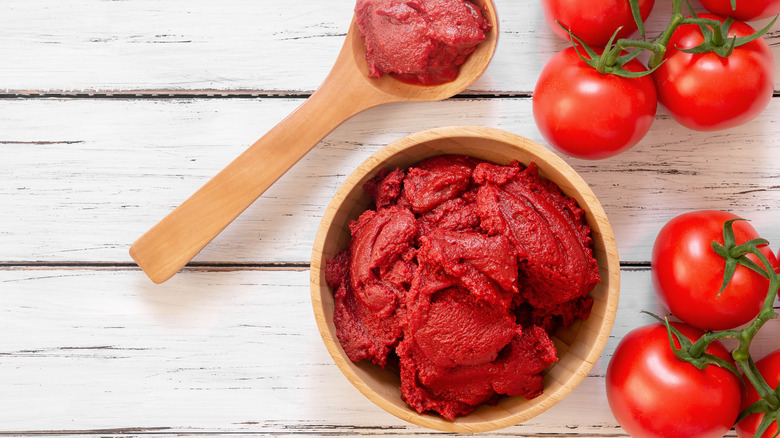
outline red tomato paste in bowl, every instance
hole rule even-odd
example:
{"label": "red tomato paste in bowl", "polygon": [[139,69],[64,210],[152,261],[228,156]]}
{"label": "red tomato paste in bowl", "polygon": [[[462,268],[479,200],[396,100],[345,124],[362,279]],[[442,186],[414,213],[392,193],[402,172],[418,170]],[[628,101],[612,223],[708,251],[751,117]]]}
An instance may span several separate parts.
{"label": "red tomato paste in bowl", "polygon": [[444,155],[426,159],[411,167],[381,172],[363,187],[375,204],[350,225],[351,238],[346,248],[326,263],[325,279],[334,292],[336,334],[350,361],[369,361],[381,367],[391,366],[400,368],[402,400],[419,412],[433,411],[449,419],[468,414],[482,403],[494,403],[505,395],[533,398],[543,393],[542,372],[558,359],[550,334],[559,327],[570,325],[576,318],[587,319],[594,300],[588,294],[599,281],[598,265],[593,256],[591,231],[584,217],[584,211],[552,182],[541,177],[533,163],[526,167],[517,162],[504,166],[460,155]]}
{"label": "red tomato paste in bowl", "polygon": [[477,5],[467,0],[357,0],[355,11],[357,24],[366,46],[366,57],[369,67],[369,76],[377,78],[388,72],[402,80],[429,85],[448,82],[457,78],[458,68],[481,41],[486,39],[485,33],[491,26]]}

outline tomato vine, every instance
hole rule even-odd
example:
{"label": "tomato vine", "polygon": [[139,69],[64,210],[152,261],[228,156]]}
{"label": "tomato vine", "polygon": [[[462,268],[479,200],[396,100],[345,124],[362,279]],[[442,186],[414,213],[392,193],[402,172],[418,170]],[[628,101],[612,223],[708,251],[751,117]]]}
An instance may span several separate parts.
{"label": "tomato vine", "polygon": [[[725,222],[723,226],[723,245],[713,240],[711,249],[726,260],[726,268],[721,292],[727,286],[737,266],[740,265],[756,272],[769,279],[769,286],[760,311],[756,318],[743,328],[717,331],[708,331],[694,342],[690,341],[666,319],[653,315],[667,327],[670,345],[675,355],[681,360],[688,362],[700,369],[713,365],[728,369],[739,376],[738,370],[729,363],[705,352],[712,343],[725,339],[737,340],[738,344],[731,352],[732,357],[748,381],[756,390],[760,398],[744,410],[738,418],[737,422],[752,414],[758,413],[765,414],[754,436],[759,437],[774,423],[780,424],[780,386],[773,388],[763,378],[750,354],[750,346],[757,333],[770,320],[779,317],[773,306],[780,287],[780,275],[771,262],[757,247],[769,243],[760,237],[738,245],[735,241],[733,229],[733,221],[745,219],[733,219]],[[759,264],[748,258],[748,253],[760,260]],[[679,349],[675,345],[675,340],[680,344]]]}
{"label": "tomato vine", "polygon": [[[595,32],[587,26],[592,20],[570,21],[577,10],[583,15],[590,2],[564,9],[561,4],[570,0],[543,0],[548,7],[557,11],[558,16],[553,15],[556,33],[569,35],[572,46],[556,54],[545,64],[534,90],[534,118],[543,137],[554,147],[566,155],[586,159],[603,159],[622,153],[641,141],[650,128],[658,107],[662,106],[671,118],[687,128],[702,131],[724,130],[744,124],[758,117],[769,104],[774,91],[775,73],[773,54],[764,36],[780,15],[759,31],[744,22],[707,13],[699,14],[688,4],[689,13],[683,14],[684,0],[672,0],[672,12],[666,27],[652,39],[647,37],[643,22],[648,13],[647,4],[652,9],[653,0],[624,0],[630,6],[632,18],[622,11],[616,27],[614,17],[603,17],[596,45],[592,46]],[[641,39],[628,39],[623,31],[637,27]],[[585,112],[592,114],[590,118],[580,117]],[[641,92],[631,92],[630,88],[640,88]],[[618,102],[623,108],[605,102]]]}
{"label": "tomato vine", "polygon": [[[693,24],[699,26],[705,41],[698,46],[690,49],[680,49],[687,53],[700,53],[713,52],[722,57],[729,57],[735,48],[744,45],[761,37],[772,27],[780,15],[776,16],[770,23],[750,36],[727,38],[728,32],[735,19],[730,17],[722,22],[716,19],[708,18],[700,18],[689,4],[690,17],[683,14],[683,0],[673,0],[671,17],[665,29],[652,39],[648,40],[645,35],[645,29],[639,11],[639,5],[637,0],[629,0],[642,40],[637,40],[625,38],[615,39],[621,29],[616,30],[612,38],[608,43],[602,57],[600,64],[588,63],[601,72],[606,72],[626,77],[637,77],[636,72],[626,71],[620,67],[629,59],[633,59],[644,51],[651,52],[647,64],[648,70],[641,75],[649,75],[664,62],[664,56],[674,33],[677,28],[683,25]],[[570,32],[569,34],[575,46],[579,45],[590,54],[593,50],[580,38]],[[587,58],[581,57],[587,62]]]}

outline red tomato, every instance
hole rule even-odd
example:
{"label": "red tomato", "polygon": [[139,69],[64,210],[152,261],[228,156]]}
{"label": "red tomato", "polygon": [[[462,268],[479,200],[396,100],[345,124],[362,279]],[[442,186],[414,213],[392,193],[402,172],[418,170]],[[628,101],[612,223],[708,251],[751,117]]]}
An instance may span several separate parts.
{"label": "red tomato", "polygon": [[[656,92],[652,79],[648,76],[637,78],[625,78],[610,74],[599,73],[578,57],[573,46],[554,55],[544,67],[537,81],[533,96],[533,113],[536,124],[541,133],[549,143],[563,153],[573,157],[589,159],[601,159],[616,155],[630,148],[642,139],[649,130],[653,122],[657,106]],[[623,67],[630,71],[646,71],[645,67],[638,61],[633,60]]]}
{"label": "red tomato", "polygon": [[[719,438],[725,435],[733,425],[740,411],[741,383],[735,374],[720,366],[709,366],[702,370],[677,358],[671,350],[666,329],[663,324],[655,324],[634,329],[619,342],[606,371],[606,392],[610,408],[615,418],[624,430],[634,438],[678,437]],[[708,347],[707,352],[733,363],[730,354],[723,345],[716,341]],[[691,341],[697,340],[704,332],[680,323],[672,323]]]}
{"label": "red tomato", "polygon": [[[569,34],[560,26],[562,25],[587,44],[593,46],[604,47],[617,29],[622,26],[622,30],[618,34],[618,38],[626,38],[638,29],[628,0],[542,0],[542,9],[547,22],[554,32],[566,40],[570,39]],[[653,8],[655,0],[639,0],[640,15],[643,21],[648,17]],[[557,20],[561,25],[557,24]]]}
{"label": "red tomato", "polygon": [[732,9],[731,0],[700,0],[700,3],[709,11],[715,14],[727,17],[733,17],[742,21],[749,21],[772,17],[780,13],[780,0],[736,0],[736,9]]}
{"label": "red tomato", "polygon": [[[772,388],[776,388],[780,380],[780,350],[776,350],[763,358],[756,362],[756,366],[763,378]],[[763,414],[752,414],[738,423],[735,428],[739,438],[752,438],[757,430],[763,417]],[[744,409],[754,402],[759,400],[758,393],[752,385],[748,384],[743,398],[742,407]],[[775,422],[760,436],[768,438],[775,436],[778,430],[778,426]]]}
{"label": "red tomato", "polygon": [[[699,26],[690,24],[677,27],[669,43],[663,62],[652,74],[658,89],[658,101],[666,107],[671,116],[682,125],[695,130],[708,131],[726,129],[743,124],[757,117],[767,106],[773,94],[774,80],[774,62],[772,52],[763,37],[736,48],[729,57],[723,58],[715,53],[691,54],[677,50],[692,48],[704,41]],[[730,27],[729,36],[748,36],[755,32],[753,28],[743,22],[735,21]],[[699,18],[725,19],[709,14],[699,14]]]}
{"label": "red tomato", "polygon": [[[710,248],[713,240],[723,244],[722,228],[725,221],[738,217],[731,213],[714,210],[701,210],[682,214],[669,221],[660,231],[655,240],[651,261],[651,277],[660,301],[679,319],[695,327],[706,330],[720,330],[734,328],[750,321],[756,317],[768,292],[769,282],[766,278],[743,266],[738,266],[727,288],[718,296],[724,278],[725,260]],[[748,221],[735,221],[733,225],[736,243],[740,244],[760,236]],[[760,248],[773,265],[777,262],[772,251],[766,244]],[[751,260],[758,261],[754,256],[750,255]]]}

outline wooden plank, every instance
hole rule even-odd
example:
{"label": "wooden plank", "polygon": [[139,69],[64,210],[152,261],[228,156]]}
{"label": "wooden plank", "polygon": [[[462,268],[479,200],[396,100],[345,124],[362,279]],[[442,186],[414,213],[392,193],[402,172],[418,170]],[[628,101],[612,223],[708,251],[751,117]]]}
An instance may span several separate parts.
{"label": "wooden plank", "polygon": [[[0,23],[1,93],[131,93],[309,93],[321,83],[329,70],[341,46],[352,15],[353,1],[288,0],[283,7],[271,0],[184,0],[161,2],[155,0],[113,1],[79,0],[4,0]],[[545,22],[539,2],[506,2],[496,5],[500,21],[500,43],[490,68],[469,91],[476,93],[530,93],[546,59],[570,44],[556,36]],[[659,0],[647,24],[649,34],[654,35],[664,27],[671,8],[671,0]],[[776,70],[780,71],[780,46],[774,43]],[[770,41],[778,38],[780,31],[777,24],[767,36]],[[769,22],[765,20],[755,24],[757,28]],[[779,75],[774,89],[780,90]]]}
{"label": "wooden plank", "polygon": [[[302,101],[298,99],[44,99],[0,100],[0,179],[6,183],[0,185],[0,262],[77,262],[132,263],[126,251],[131,243]],[[780,237],[776,209],[780,202],[780,144],[773,139],[780,138],[780,99],[776,99],[758,120],[727,132],[705,133],[691,131],[677,125],[661,110],[648,138],[631,150],[615,158],[598,161],[566,159],[592,187],[607,212],[617,238],[621,261],[648,262],[654,236],[666,220],[686,210],[710,208],[731,210],[746,217],[777,248]],[[491,126],[514,132],[544,144],[531,115],[531,100],[526,98],[458,99],[435,103],[395,104],[370,110],[341,125],[195,258],[199,262],[238,263],[307,263],[321,215],[334,192],[350,172],[380,147],[411,133],[452,123]]]}
{"label": "wooden plank", "polygon": [[[0,271],[0,332],[4,333],[0,353],[0,434],[20,435],[34,431],[95,433],[126,430],[130,433],[195,434],[240,433],[250,435],[302,434],[317,436],[349,436],[361,434],[404,436],[430,432],[407,424],[374,406],[346,381],[325,350],[315,324],[309,298],[308,271],[269,270],[222,272],[186,271],[162,285],[152,285],[139,270],[45,269],[4,269]],[[606,404],[604,385],[605,368],[619,339],[632,328],[653,322],[639,310],[662,312],[653,295],[647,269],[630,269],[622,271],[622,295],[613,332],[602,356],[588,377],[572,394],[544,414],[500,433],[523,436],[580,434],[584,436],[622,436]],[[771,321],[754,345],[754,354],[761,355],[776,347],[773,335],[780,327],[777,321]]]}

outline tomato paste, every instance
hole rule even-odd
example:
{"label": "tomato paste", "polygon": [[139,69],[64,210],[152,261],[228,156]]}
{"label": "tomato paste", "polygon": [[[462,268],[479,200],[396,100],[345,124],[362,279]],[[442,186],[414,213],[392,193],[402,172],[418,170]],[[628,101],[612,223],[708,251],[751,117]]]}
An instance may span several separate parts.
{"label": "tomato paste", "polygon": [[577,318],[588,318],[593,301],[588,294],[599,281],[599,270],[592,252],[591,230],[584,218],[584,211],[552,182],[541,177],[533,163],[526,167],[517,162],[504,166],[460,155],[444,155],[426,159],[407,169],[383,170],[363,187],[375,204],[350,224],[351,238],[346,248],[326,263],[326,280],[335,293],[334,321],[340,342],[351,361],[369,361],[383,368],[392,363],[400,369],[402,398],[418,412],[434,411],[449,419],[469,413],[482,403],[494,403],[504,395],[532,398],[543,393],[542,372],[557,360],[557,352],[549,334],[560,326],[568,326]]}
{"label": "tomato paste", "polygon": [[485,37],[485,33],[491,26],[476,4],[463,0],[358,0],[355,9],[356,19],[360,33],[365,42],[370,77],[380,78],[384,73],[393,73],[423,84],[433,84],[453,81],[457,75],[458,67]]}

